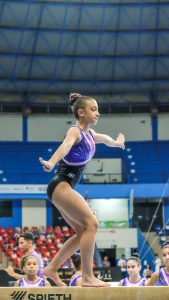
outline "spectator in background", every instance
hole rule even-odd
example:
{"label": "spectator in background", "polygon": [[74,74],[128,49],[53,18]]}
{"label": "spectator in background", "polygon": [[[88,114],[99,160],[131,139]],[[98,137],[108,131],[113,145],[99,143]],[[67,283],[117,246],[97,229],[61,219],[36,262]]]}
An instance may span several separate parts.
{"label": "spectator in background", "polygon": [[151,276],[153,272],[151,269],[149,264],[147,264],[143,272],[143,276],[145,279],[149,279]]}
{"label": "spectator in background", "polygon": [[49,282],[46,280],[38,276],[39,264],[37,257],[29,255],[26,255],[21,259],[20,266],[23,271],[24,271],[25,275],[25,277],[16,281],[14,286],[17,287],[47,287],[51,286]]}
{"label": "spectator in background", "polygon": [[19,237],[20,237],[21,233],[21,228],[20,227],[16,227],[15,230],[14,237],[13,235],[15,242],[17,242]]}
{"label": "spectator in background", "polygon": [[62,264],[61,268],[73,268],[74,267],[71,257],[69,258]]}
{"label": "spectator in background", "polygon": [[121,268],[121,279],[124,279],[127,275],[127,263],[124,253],[122,256],[121,254],[121,259],[119,259],[117,266]]}
{"label": "spectator in background", "polygon": [[96,242],[95,244],[94,253],[94,257],[95,267],[99,268],[103,267],[103,264],[101,255],[97,247]]}
{"label": "spectator in background", "polygon": [[103,259],[103,263],[102,261],[103,265],[103,267],[108,268],[112,265],[111,264],[107,255],[105,255]]}
{"label": "spectator in background", "polygon": [[[37,257],[38,263],[39,261],[39,266],[38,275],[39,277],[43,277],[42,273],[43,269],[43,261],[40,255],[35,251],[33,246],[34,242],[34,235],[30,232],[26,232],[23,234],[21,234],[18,240],[19,247],[19,249],[20,247],[24,254],[24,256],[29,255]],[[13,277],[16,279],[20,279],[24,277],[24,275],[23,274],[19,274],[15,272],[12,266],[8,266],[5,270],[8,274],[8,275]]]}
{"label": "spectator in background", "polygon": [[155,272],[160,270],[160,268],[162,264],[161,259],[160,259],[158,254],[156,252],[154,256],[155,256],[155,258],[153,262],[155,267]]}

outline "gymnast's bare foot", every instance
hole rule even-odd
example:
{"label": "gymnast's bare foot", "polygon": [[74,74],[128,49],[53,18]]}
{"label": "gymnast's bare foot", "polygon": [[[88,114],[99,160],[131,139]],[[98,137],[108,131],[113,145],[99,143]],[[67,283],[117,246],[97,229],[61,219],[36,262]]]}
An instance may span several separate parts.
{"label": "gymnast's bare foot", "polygon": [[62,287],[67,286],[60,278],[58,274],[52,267],[51,265],[50,267],[50,263],[48,266],[44,268],[43,273],[44,276],[53,280],[57,286]]}
{"label": "gymnast's bare foot", "polygon": [[111,286],[110,284],[105,282],[101,281],[95,277],[91,277],[93,278],[83,278],[82,281],[81,286],[84,287],[107,287]]}

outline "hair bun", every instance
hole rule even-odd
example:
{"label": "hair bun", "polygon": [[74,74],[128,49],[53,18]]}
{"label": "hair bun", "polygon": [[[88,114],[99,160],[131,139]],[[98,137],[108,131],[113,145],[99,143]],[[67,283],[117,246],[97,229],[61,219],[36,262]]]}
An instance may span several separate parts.
{"label": "hair bun", "polygon": [[81,94],[77,93],[71,93],[69,97],[70,105],[73,105],[76,100],[80,97],[81,97]]}
{"label": "hair bun", "polygon": [[162,244],[162,248],[169,248],[169,240],[167,240]]}

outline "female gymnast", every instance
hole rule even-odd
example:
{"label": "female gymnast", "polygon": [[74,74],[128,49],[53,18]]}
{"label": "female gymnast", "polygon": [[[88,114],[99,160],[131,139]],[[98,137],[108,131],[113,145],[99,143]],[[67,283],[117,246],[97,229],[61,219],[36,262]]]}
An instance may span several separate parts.
{"label": "female gymnast", "polygon": [[46,280],[38,276],[39,264],[37,257],[28,255],[22,258],[20,264],[21,269],[25,272],[26,275],[23,278],[16,281],[14,286],[17,287],[46,287],[51,286],[49,282]]}
{"label": "female gymnast", "polygon": [[44,269],[43,274],[51,279],[59,286],[65,285],[58,276],[57,270],[65,260],[73,254],[80,247],[82,270],[82,279],[81,286],[106,286],[108,285],[93,276],[93,255],[95,242],[95,238],[98,226],[98,221],[82,196],[73,189],[79,181],[86,164],[91,160],[95,152],[95,144],[102,143],[111,147],[118,147],[124,149],[125,140],[124,135],[120,133],[115,141],[110,136],[98,133],[91,129],[89,125],[96,125],[99,115],[98,106],[96,100],[91,97],[74,93],[70,95],[70,105],[76,119],[76,124],[69,129],[62,143],[50,159],[47,161],[39,157],[39,159],[45,171],[50,172],[59,161],[59,165],[56,173],[50,182],[47,189],[48,197],[60,212],[67,223],[74,228],[76,234],[65,242],[63,246],[46,268]]}
{"label": "female gymnast", "polygon": [[73,276],[71,278],[69,284],[69,286],[81,286],[82,275],[81,266],[81,258],[80,254],[75,254],[72,256],[72,260],[75,268],[75,272]]}
{"label": "female gymnast", "polygon": [[149,280],[148,279],[147,285],[150,286],[154,286],[152,285],[159,286],[169,286],[169,241],[167,241],[163,244],[162,249],[162,257],[164,265],[164,267],[161,267],[160,270],[154,272]]}
{"label": "female gymnast", "polygon": [[141,262],[139,258],[135,256],[131,256],[127,261],[127,271],[129,275],[129,277],[123,279],[119,282],[119,286],[145,286],[146,279],[140,276],[141,266]]}

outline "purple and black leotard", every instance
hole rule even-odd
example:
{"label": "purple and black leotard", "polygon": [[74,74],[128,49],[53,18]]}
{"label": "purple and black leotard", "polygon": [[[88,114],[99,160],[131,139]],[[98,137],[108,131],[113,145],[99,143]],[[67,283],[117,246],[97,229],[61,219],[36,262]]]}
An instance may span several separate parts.
{"label": "purple and black leotard", "polygon": [[80,179],[86,165],[92,158],[95,152],[95,144],[93,136],[90,129],[88,133],[84,132],[81,128],[75,125],[75,126],[79,128],[81,135],[81,141],[77,144],[73,145],[71,149],[68,154],[64,157],[64,159],[59,162],[59,165],[57,170],[56,173],[53,178],[50,182],[47,189],[47,193],[50,200],[52,199],[52,195],[57,185],[61,182],[66,182],[70,184],[72,188],[78,183]]}

